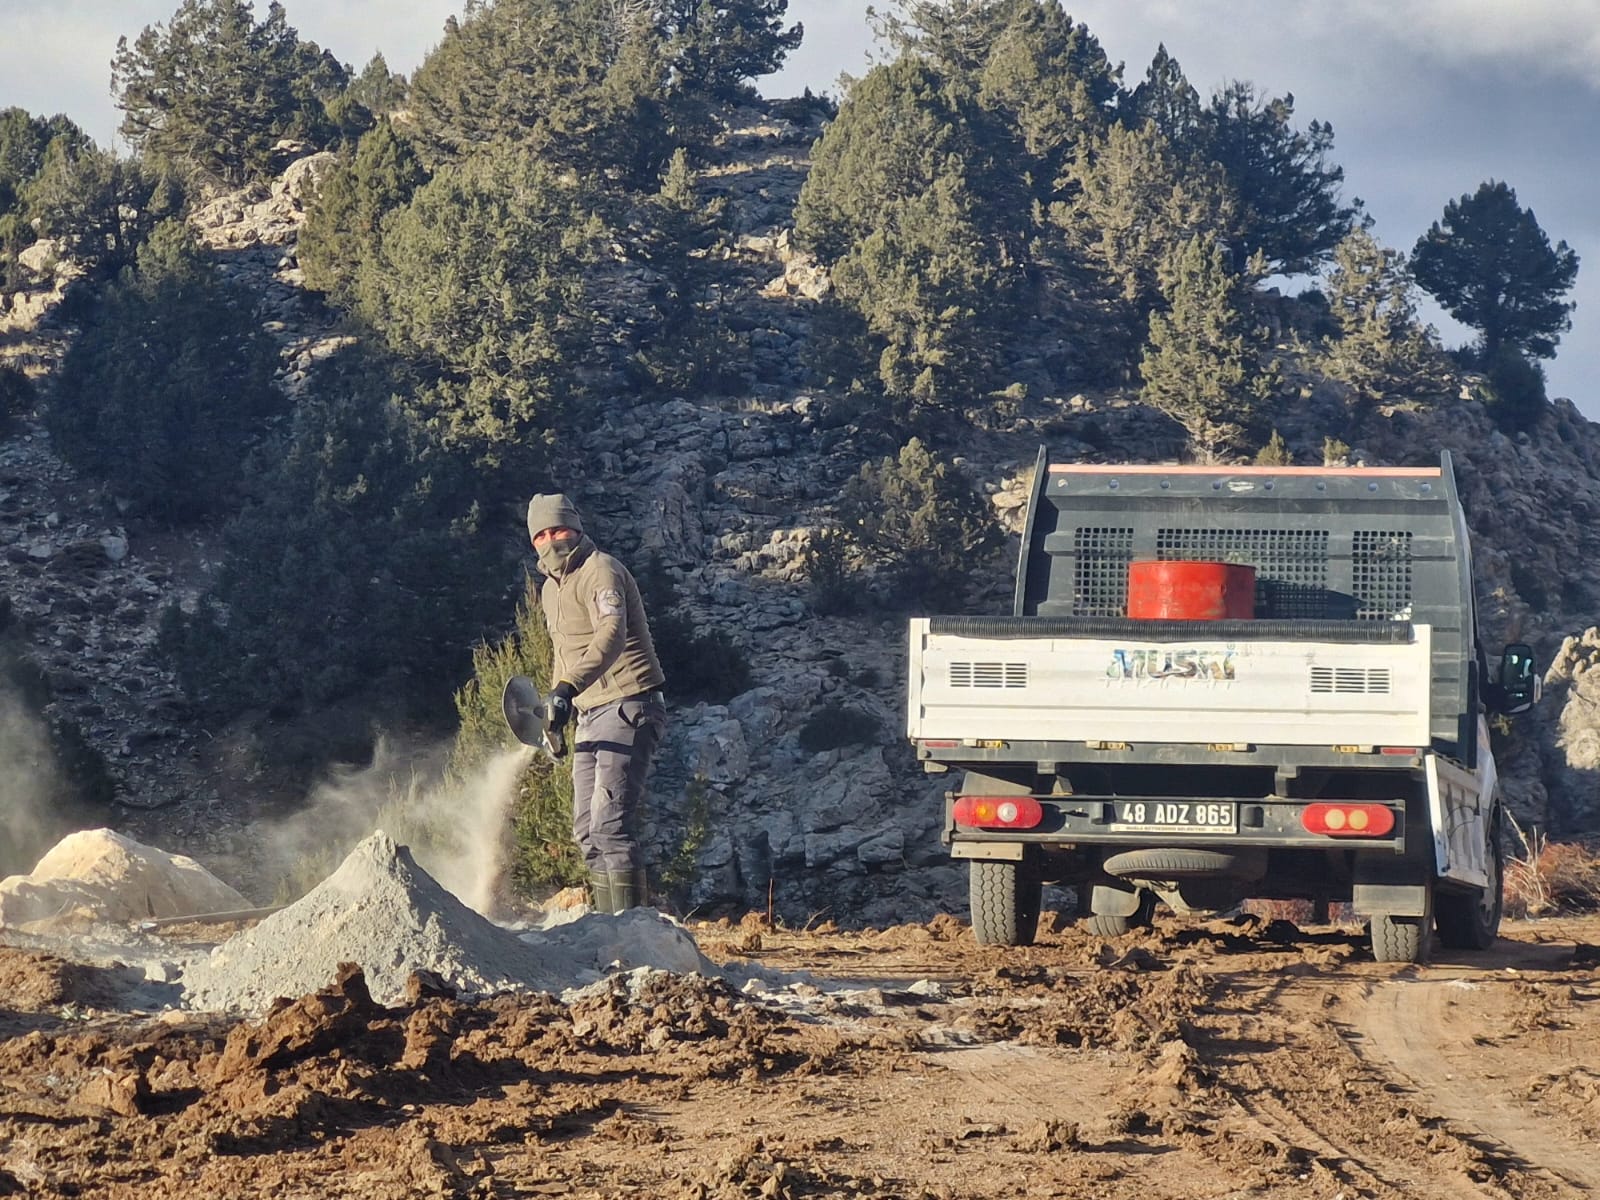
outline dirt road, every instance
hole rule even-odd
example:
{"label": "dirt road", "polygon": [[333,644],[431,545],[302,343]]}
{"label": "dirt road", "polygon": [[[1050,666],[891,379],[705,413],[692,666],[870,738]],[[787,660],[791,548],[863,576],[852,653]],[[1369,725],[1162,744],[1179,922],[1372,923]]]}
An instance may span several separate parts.
{"label": "dirt road", "polygon": [[814,977],[759,998],[695,978],[640,974],[573,1004],[506,998],[475,1005],[424,994],[396,1010],[372,1005],[359,974],[252,1023],[97,1012],[96,972],[22,950],[0,953],[0,1193],[41,1197],[386,1197],[390,1196],[732,1198],[867,1197],[1579,1197],[1600,1191],[1600,917],[1512,925],[1497,951],[1405,968],[1372,963],[1351,931],[1242,920],[1201,925],[1160,924],[1151,934],[1110,944],[1065,927],[1026,950],[980,949],[960,923],[942,917],[930,925],[859,934],[703,926],[696,931],[709,955]]}

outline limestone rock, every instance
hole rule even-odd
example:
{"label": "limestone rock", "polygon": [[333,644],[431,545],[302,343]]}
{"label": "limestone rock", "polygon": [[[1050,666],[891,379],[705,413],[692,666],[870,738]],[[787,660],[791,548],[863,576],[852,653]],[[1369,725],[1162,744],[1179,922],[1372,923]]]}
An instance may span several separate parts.
{"label": "limestone rock", "polygon": [[45,854],[30,874],[0,880],[0,926],[113,922],[237,911],[251,907],[249,901],[191,858],[170,854],[104,828],[70,834]]}

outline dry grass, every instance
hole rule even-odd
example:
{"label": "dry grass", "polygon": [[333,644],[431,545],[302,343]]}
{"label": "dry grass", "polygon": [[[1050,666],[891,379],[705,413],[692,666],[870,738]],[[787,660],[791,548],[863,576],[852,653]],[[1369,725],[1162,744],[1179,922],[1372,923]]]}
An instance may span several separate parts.
{"label": "dry grass", "polygon": [[1503,888],[1506,914],[1513,917],[1532,917],[1600,910],[1600,846],[1591,841],[1553,842],[1538,828],[1525,832],[1513,819],[1511,823],[1523,853],[1507,861]]}

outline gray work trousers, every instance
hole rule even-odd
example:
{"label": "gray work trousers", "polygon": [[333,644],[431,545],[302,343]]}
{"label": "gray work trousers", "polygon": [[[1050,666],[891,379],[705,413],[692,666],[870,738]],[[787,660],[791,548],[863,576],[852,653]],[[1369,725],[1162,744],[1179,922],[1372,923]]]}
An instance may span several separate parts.
{"label": "gray work trousers", "polygon": [[641,698],[628,698],[578,713],[573,749],[573,825],[575,838],[590,872],[626,873],[645,865],[638,847],[637,832],[651,760],[665,729],[665,709],[657,694]]}

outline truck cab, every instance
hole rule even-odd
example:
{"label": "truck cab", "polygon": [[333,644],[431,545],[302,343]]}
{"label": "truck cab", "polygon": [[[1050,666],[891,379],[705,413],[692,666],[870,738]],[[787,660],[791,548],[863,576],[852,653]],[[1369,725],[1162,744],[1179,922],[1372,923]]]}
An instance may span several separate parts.
{"label": "truck cab", "polygon": [[910,623],[908,734],[926,770],[951,774],[943,834],[953,856],[969,860],[972,922],[981,943],[1025,944],[1034,938],[1043,883],[1073,885],[1092,931],[1114,937],[1148,921],[1158,899],[1180,912],[1217,913],[1250,898],[1349,904],[1366,923],[1379,961],[1422,961],[1436,934],[1447,947],[1487,948],[1500,926],[1503,818],[1487,718],[1527,710],[1539,697],[1532,650],[1517,643],[1490,657],[1477,637],[1470,544],[1448,453],[1433,467],[1359,468],[1051,464],[1040,450],[1009,616],[917,618]]}

